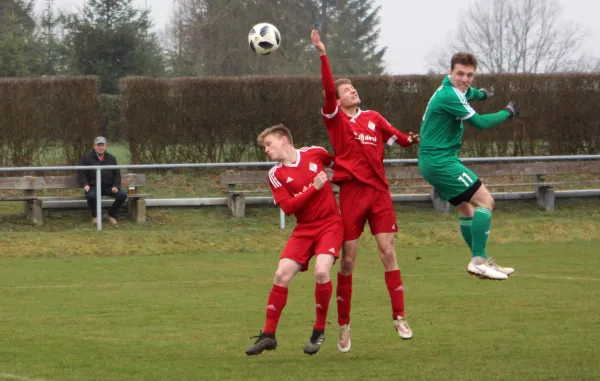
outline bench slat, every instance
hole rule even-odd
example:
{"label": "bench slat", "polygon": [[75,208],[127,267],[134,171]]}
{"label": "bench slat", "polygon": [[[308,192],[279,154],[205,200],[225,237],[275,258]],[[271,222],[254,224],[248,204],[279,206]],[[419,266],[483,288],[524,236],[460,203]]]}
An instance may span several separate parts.
{"label": "bench slat", "polygon": [[[504,163],[482,164],[467,164],[466,166],[474,172],[480,177],[524,176],[566,174],[578,173],[593,174],[600,173],[600,161],[579,161],[577,162],[543,162],[521,163]],[[391,167],[386,167],[386,176],[391,180],[421,178],[418,168],[414,166],[393,166]]]}
{"label": "bench slat", "polygon": [[[0,190],[37,190],[60,189],[76,189],[81,188],[77,181],[76,175],[70,176],[44,176],[46,177],[36,176],[8,177],[0,177]],[[145,185],[145,174],[126,174],[122,176],[122,187],[125,188],[131,186],[141,186]]]}
{"label": "bench slat", "polygon": [[33,196],[24,196],[18,197],[19,196],[15,197],[2,197],[1,196],[0,201],[32,201],[38,199],[37,197]]}

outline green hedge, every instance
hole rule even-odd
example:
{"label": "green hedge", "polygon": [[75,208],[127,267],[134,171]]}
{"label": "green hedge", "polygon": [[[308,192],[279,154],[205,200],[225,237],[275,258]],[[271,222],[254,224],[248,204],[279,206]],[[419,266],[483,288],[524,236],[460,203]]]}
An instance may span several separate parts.
{"label": "green hedge", "polygon": [[48,163],[44,158],[51,154],[58,158],[52,164],[74,164],[78,162],[82,153],[89,149],[94,136],[98,133],[99,107],[97,80],[93,77],[53,77],[49,78],[30,78],[0,79],[0,153],[0,166],[29,166]]}
{"label": "green hedge", "polygon": [[[133,160],[140,163],[161,162],[198,162],[264,160],[264,155],[255,143],[255,137],[262,129],[277,123],[284,123],[291,129],[297,145],[320,145],[330,147],[320,113],[322,94],[320,77],[287,76],[283,77],[194,78],[160,79],[133,76],[122,81],[123,108]],[[600,152],[600,81],[600,75],[570,74],[566,75],[480,75],[475,84],[480,87],[493,87],[497,94],[495,98],[472,105],[481,113],[497,112],[510,101],[518,102],[523,116],[483,133],[467,126],[463,156],[498,156],[595,154]],[[405,132],[418,130],[427,102],[441,82],[441,76],[360,76],[352,78],[363,102],[363,109],[373,108],[381,113],[398,129]],[[395,147],[387,150],[386,157],[416,157],[416,150]]]}

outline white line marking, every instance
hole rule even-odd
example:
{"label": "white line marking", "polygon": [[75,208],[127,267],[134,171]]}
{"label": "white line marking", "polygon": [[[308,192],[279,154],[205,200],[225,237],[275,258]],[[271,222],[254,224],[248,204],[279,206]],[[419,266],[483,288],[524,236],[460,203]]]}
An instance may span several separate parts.
{"label": "white line marking", "polygon": [[8,373],[0,373],[0,379],[9,379],[21,381],[46,381],[46,380],[35,378],[31,378]]}
{"label": "white line marking", "polygon": [[96,288],[103,287],[110,288],[114,287],[133,286],[162,285],[192,284],[221,283],[230,283],[253,282],[257,280],[253,278],[251,279],[228,279],[218,280],[212,279],[181,281],[156,281],[134,282],[97,283],[83,283],[69,284],[47,285],[26,285],[4,286],[0,286],[0,289],[17,289],[15,290],[24,289],[57,289],[80,288]]}

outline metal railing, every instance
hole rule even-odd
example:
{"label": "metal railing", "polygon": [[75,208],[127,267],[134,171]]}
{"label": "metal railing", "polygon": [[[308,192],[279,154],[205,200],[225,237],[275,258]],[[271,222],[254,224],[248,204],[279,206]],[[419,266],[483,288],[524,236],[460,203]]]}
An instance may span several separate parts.
{"label": "metal railing", "polygon": [[[54,171],[65,171],[96,170],[96,183],[101,185],[101,171],[115,169],[165,169],[188,168],[225,168],[248,167],[270,167],[276,164],[276,162],[238,162],[236,163],[200,163],[178,164],[149,164],[127,165],[80,166],[51,166],[29,167],[0,167],[0,172],[21,172]],[[600,155],[573,155],[571,156],[536,156],[514,157],[494,157],[460,158],[464,163],[499,162],[509,162],[560,161],[600,160]],[[102,206],[101,187],[96,187],[97,230],[102,231]],[[396,164],[418,164],[418,159],[385,159],[383,165]],[[283,228],[285,225],[285,214],[280,210],[280,223]]]}

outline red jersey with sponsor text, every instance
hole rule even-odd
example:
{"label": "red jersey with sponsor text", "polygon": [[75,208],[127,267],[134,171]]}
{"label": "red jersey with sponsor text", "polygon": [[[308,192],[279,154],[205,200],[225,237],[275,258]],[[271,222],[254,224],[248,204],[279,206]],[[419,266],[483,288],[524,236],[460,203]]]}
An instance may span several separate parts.
{"label": "red jersey with sponsor text", "polygon": [[338,183],[349,180],[356,180],[384,191],[388,191],[388,182],[386,177],[383,163],[384,155],[384,144],[392,145],[396,142],[402,146],[410,146],[407,135],[402,133],[396,129],[381,115],[375,111],[357,109],[354,116],[348,115],[338,108],[332,72],[326,56],[324,54],[321,58],[321,66],[323,85],[325,92],[325,101],[322,111],[324,120],[335,155],[335,166],[333,182]]}
{"label": "red jersey with sponsor text", "polygon": [[279,205],[289,199],[300,197],[306,193],[312,194],[303,201],[301,206],[294,212],[298,223],[309,223],[315,221],[341,221],[339,209],[330,183],[328,181],[321,190],[312,189],[315,176],[327,167],[333,167],[333,158],[323,147],[305,147],[297,150],[297,159],[295,163],[289,164],[278,163],[269,172],[269,183],[271,187],[275,203]]}

